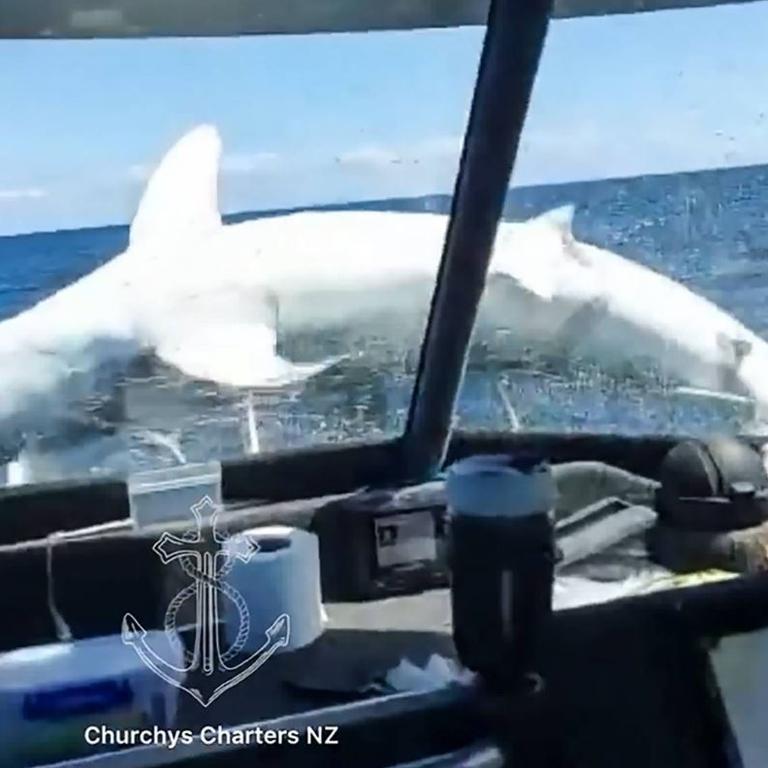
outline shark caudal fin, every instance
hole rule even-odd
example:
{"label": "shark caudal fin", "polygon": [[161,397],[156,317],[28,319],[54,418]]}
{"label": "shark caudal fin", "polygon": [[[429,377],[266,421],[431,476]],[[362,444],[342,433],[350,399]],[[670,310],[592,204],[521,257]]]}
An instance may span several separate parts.
{"label": "shark caudal fin", "polygon": [[222,225],[218,202],[218,175],[222,146],[217,128],[209,125],[203,125],[194,129],[181,138],[167,153],[151,176],[130,229],[130,246],[134,247],[148,241],[158,242],[173,237],[212,230]]}

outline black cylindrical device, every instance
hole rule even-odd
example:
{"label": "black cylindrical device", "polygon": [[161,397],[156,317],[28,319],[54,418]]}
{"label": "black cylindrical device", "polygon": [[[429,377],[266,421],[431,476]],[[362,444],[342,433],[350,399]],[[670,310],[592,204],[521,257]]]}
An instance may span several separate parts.
{"label": "black cylindrical device", "polygon": [[447,497],[449,509],[449,556],[454,640],[459,657],[465,666],[479,673],[489,685],[506,689],[530,683],[539,673],[540,654],[551,615],[555,553],[553,513],[556,491],[549,464],[536,456],[482,455],[462,460],[448,468]]}

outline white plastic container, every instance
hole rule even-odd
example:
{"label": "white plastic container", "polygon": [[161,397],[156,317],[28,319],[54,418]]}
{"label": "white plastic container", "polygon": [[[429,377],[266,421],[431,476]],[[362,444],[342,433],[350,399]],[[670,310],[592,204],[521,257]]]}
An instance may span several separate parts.
{"label": "white plastic container", "polygon": [[[0,656],[0,763],[7,768],[26,765],[51,763],[99,750],[86,742],[85,730],[92,726],[104,726],[109,729],[167,727],[175,722],[179,690],[156,675],[144,664],[135,651],[117,635],[19,649]],[[181,647],[170,644],[163,632],[146,632],[145,641],[175,667],[181,668],[184,662]]]}
{"label": "white plastic container", "polygon": [[207,510],[209,514],[215,509],[220,509],[222,501],[221,486],[221,464],[217,460],[203,464],[192,464],[138,473],[129,476],[128,481],[129,500],[131,517],[135,526],[139,528],[179,522],[194,522],[192,507],[208,498],[214,507]]}

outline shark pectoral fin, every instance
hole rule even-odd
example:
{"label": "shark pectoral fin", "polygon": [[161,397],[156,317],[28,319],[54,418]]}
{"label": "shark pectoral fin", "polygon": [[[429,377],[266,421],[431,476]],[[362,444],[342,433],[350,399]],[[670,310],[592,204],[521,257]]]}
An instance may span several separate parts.
{"label": "shark pectoral fin", "polygon": [[607,303],[603,298],[594,298],[578,306],[561,324],[555,336],[556,353],[562,356],[566,356],[578,347],[581,341],[590,336],[596,327],[606,315]]}
{"label": "shark pectoral fin", "polygon": [[527,269],[521,270],[514,276],[516,281],[523,289],[541,299],[548,301],[552,300],[554,293],[554,286],[552,282],[551,275],[546,269],[539,268],[544,265],[534,263]]}
{"label": "shark pectoral fin", "polygon": [[197,328],[196,332],[170,338],[155,346],[155,352],[159,358],[191,377],[236,387],[279,387],[302,381],[316,375],[340,360],[339,356],[316,363],[292,363],[276,354],[276,334],[269,325],[231,323],[213,323],[203,328]]}
{"label": "shark pectoral fin", "polygon": [[217,130],[213,126],[203,125],[187,133],[165,156],[149,180],[130,229],[129,244],[135,247],[139,242],[153,241],[210,231],[222,226],[218,203],[218,175],[221,152],[221,141]]}
{"label": "shark pectoral fin", "polygon": [[722,360],[719,367],[719,388],[725,391],[738,392],[742,391],[743,387],[738,378],[738,373],[743,361],[752,351],[752,342],[735,337],[720,331],[717,335],[717,343],[723,354]]}
{"label": "shark pectoral fin", "polygon": [[752,343],[746,340],[731,336],[723,332],[717,333],[717,340],[718,346],[722,349],[734,366],[738,368],[742,361],[752,350]]}

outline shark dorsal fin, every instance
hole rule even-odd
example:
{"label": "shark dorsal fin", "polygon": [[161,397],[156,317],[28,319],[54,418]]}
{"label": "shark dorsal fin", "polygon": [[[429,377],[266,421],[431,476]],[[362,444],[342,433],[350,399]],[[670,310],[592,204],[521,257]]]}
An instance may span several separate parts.
{"label": "shark dorsal fin", "polygon": [[181,138],[167,153],[149,180],[130,230],[130,245],[134,246],[141,242],[173,238],[208,231],[221,225],[221,219],[218,206],[218,175],[221,152],[221,141],[217,130],[213,126],[203,125],[194,129]]}
{"label": "shark dorsal fin", "polygon": [[537,222],[554,229],[562,236],[564,243],[569,243],[574,240],[573,231],[573,221],[575,213],[575,206],[572,204],[567,204],[554,209],[549,210],[537,217]]}
{"label": "shark dorsal fin", "polygon": [[525,290],[543,300],[552,300],[557,290],[557,285],[563,272],[563,264],[574,259],[576,263],[580,263],[574,247],[576,243],[572,230],[572,225],[575,209],[574,205],[566,205],[545,212],[525,222],[509,224],[502,228],[496,244],[495,272],[512,277]]}

